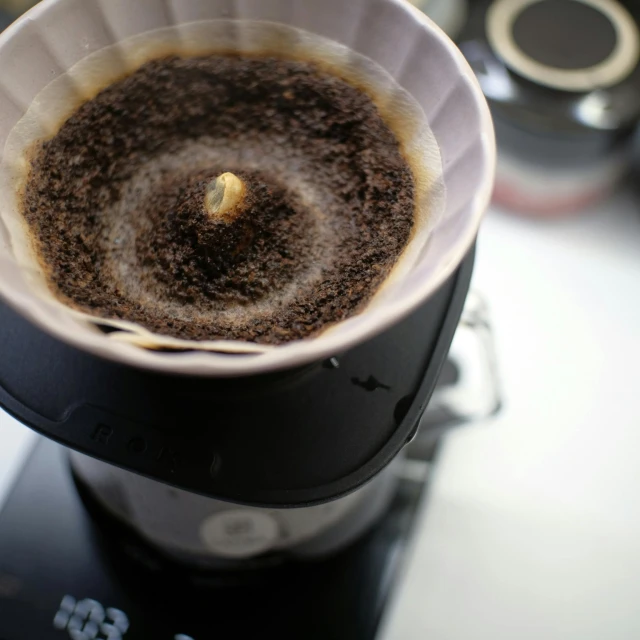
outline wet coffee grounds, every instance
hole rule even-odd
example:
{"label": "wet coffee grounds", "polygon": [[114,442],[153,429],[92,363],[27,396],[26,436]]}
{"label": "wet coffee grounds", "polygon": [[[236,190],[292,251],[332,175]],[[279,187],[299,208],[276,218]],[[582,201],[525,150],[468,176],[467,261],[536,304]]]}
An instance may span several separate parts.
{"label": "wet coffee grounds", "polygon": [[[270,58],[217,55],[195,58],[170,57],[149,62],[128,77],[108,87],[77,110],[56,135],[36,148],[24,198],[24,213],[54,294],[67,304],[99,317],[133,321],[156,333],[191,340],[231,339],[277,344],[308,337],[360,311],[380,287],[408,243],[414,223],[414,179],[397,140],[366,93],[309,63]],[[231,223],[213,219],[204,206],[207,185],[225,171],[236,174],[247,187],[241,213]]]}

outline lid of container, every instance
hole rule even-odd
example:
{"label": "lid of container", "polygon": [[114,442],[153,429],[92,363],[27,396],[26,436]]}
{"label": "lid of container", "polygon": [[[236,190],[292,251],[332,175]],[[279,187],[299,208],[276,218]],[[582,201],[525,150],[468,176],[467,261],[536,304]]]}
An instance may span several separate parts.
{"label": "lid of container", "polygon": [[[636,52],[634,66],[626,76],[614,84],[604,85],[598,71],[593,76],[589,70],[596,67],[619,46],[619,30],[604,12],[596,10],[594,1],[560,0],[489,0],[474,5],[458,45],[471,65],[491,106],[494,119],[504,121],[522,130],[545,136],[593,137],[595,146],[615,144],[620,133],[634,127],[640,117],[640,58],[637,47],[640,40],[636,18],[612,0],[606,0],[601,4],[619,7],[624,27],[625,38],[632,36],[630,50]],[[529,75],[520,63],[525,58],[535,66],[535,73]],[[505,47],[504,31],[507,26],[511,46]],[[519,54],[512,58],[513,47],[518,48]],[[583,88],[578,91],[578,84],[583,80]],[[613,81],[615,76],[609,75],[608,80]]]}
{"label": "lid of container", "polygon": [[566,91],[585,92],[612,86],[621,82],[631,74],[640,61],[640,35],[634,19],[624,7],[615,0],[496,0],[488,10],[486,23],[487,37],[494,51],[512,71],[540,85]]}

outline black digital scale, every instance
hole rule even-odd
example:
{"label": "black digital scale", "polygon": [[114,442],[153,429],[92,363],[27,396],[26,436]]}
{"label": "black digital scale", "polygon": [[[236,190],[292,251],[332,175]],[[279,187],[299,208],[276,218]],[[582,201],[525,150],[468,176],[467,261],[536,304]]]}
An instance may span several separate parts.
{"label": "black digital scale", "polygon": [[[42,439],[29,459],[0,516],[0,636],[1,640],[84,640],[92,637],[110,640],[169,640],[248,639],[266,636],[292,640],[373,639],[398,573],[424,484],[418,480],[403,480],[390,511],[374,530],[344,552],[321,562],[298,564],[281,564],[275,559],[272,567],[227,574],[190,571],[169,562],[142,543],[135,534],[104,516],[87,497],[77,492],[63,447]],[[125,634],[70,635],[64,603],[76,606],[88,599],[100,602],[107,618],[109,608],[124,613],[127,621]],[[84,628],[91,614],[88,607],[81,616]]]}

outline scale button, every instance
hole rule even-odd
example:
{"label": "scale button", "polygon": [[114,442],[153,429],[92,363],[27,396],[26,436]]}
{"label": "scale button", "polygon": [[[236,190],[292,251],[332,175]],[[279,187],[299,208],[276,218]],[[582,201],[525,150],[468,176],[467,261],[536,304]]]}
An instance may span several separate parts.
{"label": "scale button", "polygon": [[273,548],[280,536],[278,522],[266,512],[246,510],[230,510],[215,514],[204,520],[200,528],[200,537],[208,549],[220,556],[231,558],[248,558],[261,554]]}

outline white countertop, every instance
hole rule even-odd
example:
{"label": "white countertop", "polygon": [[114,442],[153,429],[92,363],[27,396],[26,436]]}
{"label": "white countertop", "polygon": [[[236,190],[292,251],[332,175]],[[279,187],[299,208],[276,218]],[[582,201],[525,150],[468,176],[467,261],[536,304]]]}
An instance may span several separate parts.
{"label": "white countertop", "polygon": [[491,304],[504,394],[504,409],[497,419],[453,433],[448,438],[439,459],[405,579],[387,621],[385,640],[638,640],[640,636],[640,248],[640,205],[621,195],[616,200],[585,215],[560,222],[528,220],[492,213],[481,234],[475,284]]}
{"label": "white countertop", "polygon": [[[521,219],[493,212],[489,215],[480,238],[475,285],[491,305],[504,393],[504,409],[498,419],[451,433],[440,456],[405,577],[386,622],[385,640],[634,640],[640,639],[640,438],[640,390],[637,383],[640,364],[640,206],[624,195],[592,212],[560,222]],[[0,502],[33,440],[30,432],[0,412]]]}
{"label": "white countertop", "polygon": [[0,510],[3,505],[11,486],[24,462],[36,439],[35,434],[0,409]]}

